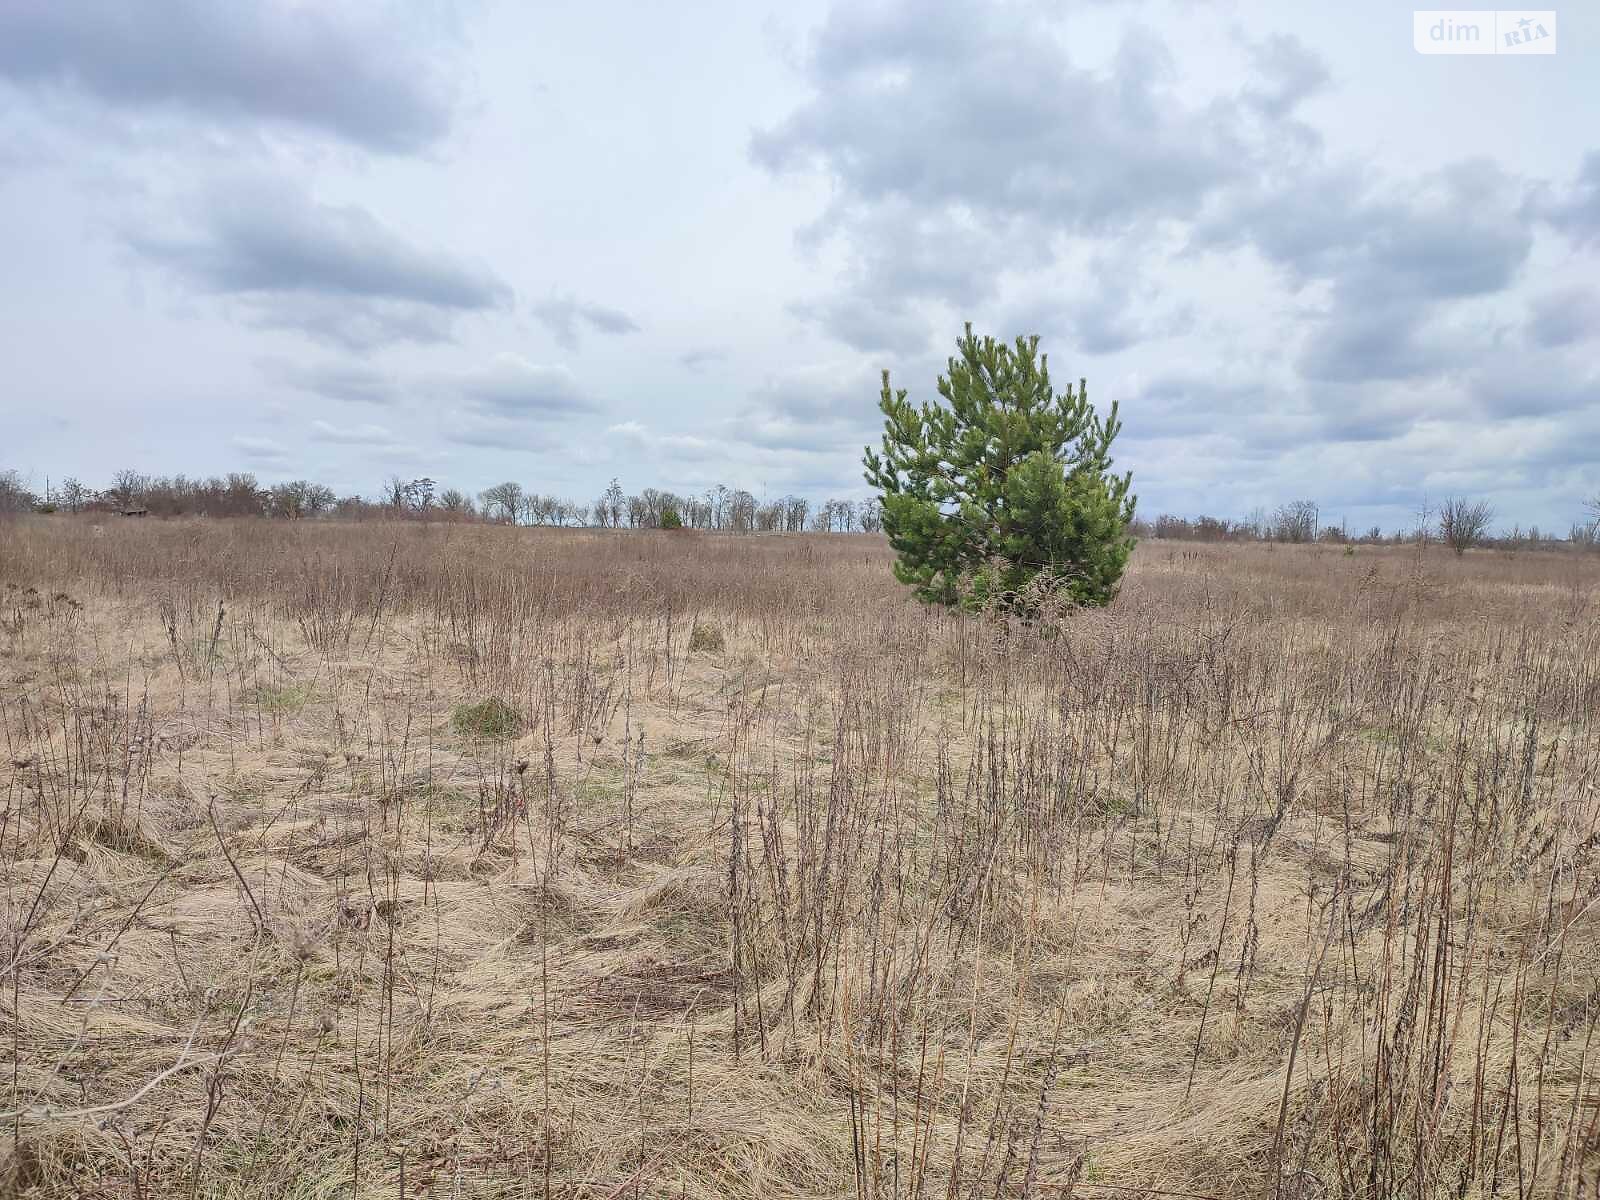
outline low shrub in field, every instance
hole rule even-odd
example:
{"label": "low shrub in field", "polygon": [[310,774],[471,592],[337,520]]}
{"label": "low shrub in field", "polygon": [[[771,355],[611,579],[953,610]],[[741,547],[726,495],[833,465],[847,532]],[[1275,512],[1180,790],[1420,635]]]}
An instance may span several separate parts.
{"label": "low shrub in field", "polygon": [[516,708],[495,696],[477,703],[457,705],[453,711],[451,724],[455,732],[463,736],[487,739],[504,739],[516,737],[521,729],[521,715]]}
{"label": "low shrub in field", "polygon": [[279,685],[265,684],[259,685],[250,697],[259,707],[268,712],[286,715],[296,713],[314,698],[313,686],[308,682],[287,682]]}
{"label": "low shrub in field", "polygon": [[697,620],[692,627],[689,643],[689,651],[722,652],[725,647],[724,634],[717,625],[710,623],[703,623]]}

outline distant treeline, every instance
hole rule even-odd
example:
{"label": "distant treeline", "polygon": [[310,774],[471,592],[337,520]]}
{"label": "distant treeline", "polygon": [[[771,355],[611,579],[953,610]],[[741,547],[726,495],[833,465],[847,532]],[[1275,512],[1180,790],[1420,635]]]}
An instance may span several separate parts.
{"label": "distant treeline", "polygon": [[[430,478],[386,480],[376,496],[339,496],[326,485],[300,479],[264,487],[250,472],[207,477],[151,476],[124,469],[98,491],[71,477],[35,491],[14,471],[0,471],[0,513],[96,512],[170,516],[440,520],[550,526],[652,529],[679,527],[723,532],[877,532],[883,528],[877,500],[831,499],[818,504],[794,495],[762,500],[744,490],[718,485],[698,495],[649,488],[630,495],[615,478],[597,498],[586,503],[539,492],[508,480],[471,495],[456,488],[441,488]],[[1288,543],[1401,544],[1440,539],[1460,549],[1467,545],[1535,546],[1543,544],[1600,547],[1600,499],[1588,502],[1590,517],[1574,521],[1564,537],[1535,526],[1488,532],[1493,510],[1485,503],[1445,499],[1437,509],[1423,509],[1410,526],[1387,531],[1376,525],[1359,530],[1324,520],[1316,502],[1300,499],[1269,510],[1261,508],[1242,519],[1164,514],[1134,520],[1130,530],[1136,537],[1207,542],[1271,541]]]}
{"label": "distant treeline", "polygon": [[735,532],[877,532],[882,526],[876,500],[832,499],[817,504],[795,495],[760,501],[748,491],[718,485],[697,496],[650,488],[629,495],[615,478],[601,495],[587,503],[530,490],[515,482],[501,482],[472,496],[456,488],[440,488],[432,478],[389,478],[376,496],[338,495],[328,486],[304,479],[264,486],[250,472],[207,477],[151,476],[129,470],[117,472],[108,485],[96,490],[71,477],[39,489],[29,486],[16,471],[0,471],[0,513],[98,512],[158,516],[384,519],[397,518],[579,527],[638,528],[683,528]]}
{"label": "distant treeline", "polygon": [[1436,508],[1423,508],[1409,526],[1388,530],[1376,525],[1351,530],[1345,522],[1325,522],[1315,501],[1299,500],[1269,510],[1261,508],[1241,520],[1211,516],[1186,517],[1169,514],[1134,521],[1130,530],[1138,537],[1204,542],[1274,541],[1287,543],[1378,544],[1411,544],[1435,540],[1454,545],[1464,540],[1467,544],[1508,546],[1573,545],[1589,548],[1600,546],[1600,497],[1588,504],[1592,516],[1574,521],[1564,537],[1533,524],[1525,529],[1516,524],[1491,534],[1488,527],[1494,512],[1487,503],[1446,499]]}

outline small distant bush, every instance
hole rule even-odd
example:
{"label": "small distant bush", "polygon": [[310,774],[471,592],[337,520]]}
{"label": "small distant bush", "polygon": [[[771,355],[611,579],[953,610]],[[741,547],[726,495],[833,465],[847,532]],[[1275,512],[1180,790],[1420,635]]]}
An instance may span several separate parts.
{"label": "small distant bush", "polygon": [[723,632],[717,625],[710,623],[703,623],[697,620],[692,627],[689,643],[689,651],[720,652],[725,649],[725,640]]}
{"label": "small distant bush", "polygon": [[660,527],[664,530],[680,530],[684,527],[681,517],[677,510],[669,508],[662,513]]}
{"label": "small distant bush", "polygon": [[521,729],[521,715],[516,708],[495,696],[474,704],[460,704],[452,712],[452,727],[458,735],[486,739],[509,739],[517,736]]}
{"label": "small distant bush", "polygon": [[1459,556],[1485,539],[1494,515],[1494,508],[1487,502],[1453,497],[1447,499],[1441,507],[1439,519],[1440,538]]}

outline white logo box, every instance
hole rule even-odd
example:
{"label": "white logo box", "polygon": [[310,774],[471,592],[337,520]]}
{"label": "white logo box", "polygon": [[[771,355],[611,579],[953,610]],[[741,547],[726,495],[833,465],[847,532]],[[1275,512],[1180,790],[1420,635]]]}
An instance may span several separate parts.
{"label": "white logo box", "polygon": [[1556,10],[1416,10],[1413,14],[1414,48],[1421,54],[1555,54],[1557,42]]}

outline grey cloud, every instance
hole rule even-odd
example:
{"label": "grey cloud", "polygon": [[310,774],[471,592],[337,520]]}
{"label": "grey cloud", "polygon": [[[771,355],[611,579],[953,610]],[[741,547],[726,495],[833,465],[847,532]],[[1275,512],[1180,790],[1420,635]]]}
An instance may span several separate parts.
{"label": "grey cloud", "polygon": [[320,340],[358,350],[393,341],[434,342],[448,340],[455,315],[504,307],[511,299],[510,289],[488,270],[438,250],[415,246],[360,207],[323,205],[292,189],[270,185],[235,184],[209,194],[194,215],[181,223],[135,229],[124,236],[129,247],[203,293],[240,297],[251,323],[271,328],[297,328]]}
{"label": "grey cloud", "polygon": [[956,5],[928,6],[906,2],[880,6],[839,6],[824,26],[806,69],[816,95],[781,123],[754,135],[750,152],[757,163],[774,172],[819,165],[853,198],[870,202],[905,196],[924,206],[960,205],[991,216],[1031,215],[1057,227],[1123,225],[1141,215],[1190,213],[1207,190],[1246,167],[1225,126],[1205,112],[1182,108],[1162,91],[1170,64],[1165,47],[1149,34],[1130,34],[1109,77],[1073,66],[1046,22],[1025,7],[1008,11],[1006,20],[983,22]]}
{"label": "grey cloud", "polygon": [[1248,85],[1242,93],[1246,103],[1270,118],[1277,119],[1285,117],[1304,100],[1328,87],[1331,77],[1326,63],[1299,39],[1291,35],[1279,34],[1249,46],[1252,63],[1260,77],[1260,82]]}
{"label": "grey cloud", "polygon": [[[1282,117],[1327,81],[1321,61],[1293,39],[1268,40],[1256,52],[1266,82],[1247,98],[1223,96],[1191,104],[1169,86],[1176,74],[1171,53],[1158,36],[1137,27],[1127,30],[1111,66],[1102,72],[1074,64],[1050,7],[1020,3],[995,20],[961,5],[898,3],[835,7],[802,66],[813,95],[782,121],[753,134],[751,160],[773,173],[816,168],[833,182],[836,200],[802,235],[803,243],[843,242],[847,265],[832,296],[795,305],[796,311],[854,350],[917,353],[927,345],[930,301],[949,305],[963,315],[994,297],[1006,272],[1050,268],[1067,240],[1149,228],[1160,219],[1195,220],[1218,192],[1260,175],[1288,123],[1245,119],[1246,112]],[[1162,331],[1085,308],[1072,322],[1080,341],[1106,353]]]}
{"label": "grey cloud", "polygon": [[1300,286],[1317,280],[1329,284],[1329,302],[1322,317],[1312,323],[1298,362],[1306,378],[1319,381],[1403,380],[1471,365],[1482,352],[1467,333],[1442,333],[1437,325],[1463,301],[1498,293],[1513,285],[1531,253],[1533,241],[1522,184],[1490,162],[1468,161],[1449,166],[1404,187],[1391,185],[1387,192],[1358,182],[1353,168],[1334,169],[1274,194],[1269,188],[1230,198],[1194,232],[1194,245],[1252,245]]}
{"label": "grey cloud", "polygon": [[301,364],[275,360],[270,360],[262,364],[264,373],[270,381],[329,399],[386,406],[396,402],[399,393],[395,381],[386,373],[358,364],[333,362]]}
{"label": "grey cloud", "polygon": [[1109,354],[1121,351],[1145,339],[1147,334],[1140,325],[1129,319],[1126,309],[1112,304],[1085,304],[1063,315],[1070,342],[1088,354]]}
{"label": "grey cloud", "polygon": [[534,364],[514,354],[502,353],[486,366],[463,374],[456,382],[456,390],[463,399],[484,413],[502,417],[558,417],[596,411],[598,406],[580,388],[572,372],[564,366]]}
{"label": "grey cloud", "polygon": [[1192,242],[1198,248],[1254,246],[1268,261],[1287,270],[1296,283],[1324,277],[1359,293],[1380,293],[1384,299],[1440,299],[1483,294],[1503,289],[1511,282],[1532,248],[1530,224],[1518,215],[1524,200],[1519,184],[1493,164],[1482,160],[1454,164],[1411,187],[1381,190],[1354,167],[1323,168],[1296,180],[1269,181],[1247,191],[1234,190],[1193,229]]}
{"label": "grey cloud", "polygon": [[725,350],[713,347],[702,347],[693,349],[684,353],[679,356],[679,363],[690,371],[699,371],[711,365],[725,360],[728,356]]}
{"label": "grey cloud", "polygon": [[1592,496],[1596,480],[1594,446],[1600,443],[1600,406],[1592,396],[1587,406],[1563,415],[1561,419],[1546,418],[1537,422],[1536,431],[1521,448],[1520,460],[1532,467],[1552,467],[1568,469],[1575,478],[1585,480],[1577,494]]}
{"label": "grey cloud", "polygon": [[591,327],[602,333],[616,335],[638,332],[640,328],[636,322],[624,312],[599,305],[585,305],[580,310],[580,314]]}
{"label": "grey cloud", "polygon": [[1368,290],[1384,289],[1388,296],[1409,296],[1421,299],[1456,298],[1494,293],[1508,287],[1532,250],[1532,231],[1518,213],[1524,199],[1519,185],[1489,161],[1470,161],[1454,165],[1425,180],[1420,192],[1384,204],[1369,214],[1372,224],[1370,236],[1358,245],[1363,255],[1352,274],[1355,286]]}
{"label": "grey cloud", "polygon": [[842,416],[876,418],[877,402],[881,388],[879,372],[871,369],[828,365],[794,369],[770,377],[757,389],[752,398],[759,409],[790,419],[806,422],[835,419]]}
{"label": "grey cloud", "polygon": [[407,31],[399,9],[264,2],[236,4],[196,0],[15,0],[0,6],[0,76],[22,86],[56,89],[116,107],[175,111],[213,124],[267,121],[308,129],[381,152],[412,152],[441,138],[451,123],[451,99],[435,49],[441,44],[437,29]]}
{"label": "grey cloud", "polygon": [[1600,242],[1600,151],[1591,151],[1585,157],[1572,184],[1561,193],[1548,188],[1541,189],[1529,202],[1529,212],[1542,217],[1582,248]]}
{"label": "grey cloud", "polygon": [[1126,304],[1085,302],[1068,310],[1066,314],[1070,336],[1082,350],[1090,354],[1113,354],[1148,340],[1187,333],[1193,326],[1194,316],[1192,309],[1183,308],[1147,319],[1138,317]]}
{"label": "grey cloud", "polygon": [[1227,432],[1247,437],[1255,431],[1257,417],[1270,410],[1282,408],[1281,397],[1274,397],[1263,381],[1223,381],[1196,374],[1176,373],[1155,378],[1120,406],[1126,437],[1141,439]]}
{"label": "grey cloud", "polygon": [[1600,293],[1592,288],[1575,287],[1541,295],[1532,303],[1528,331],[1533,343],[1545,347],[1560,347],[1575,344],[1600,335]]}
{"label": "grey cloud", "polygon": [[871,204],[858,204],[825,217],[802,234],[802,243],[825,241],[835,229],[846,229],[851,261],[832,297],[793,304],[791,310],[851,348],[865,352],[921,353],[926,347],[930,330],[929,304],[945,304],[964,312],[993,297],[1005,265],[1038,255],[1037,245],[1020,226],[998,228],[975,222],[970,214],[922,209],[902,196]]}
{"label": "grey cloud", "polygon": [[332,348],[363,354],[394,343],[442,344],[453,340],[454,314],[418,303],[383,300],[356,302],[337,297],[278,294],[249,297],[244,320],[258,329],[296,331]]}
{"label": "grey cloud", "polygon": [[1381,442],[1399,436],[1415,424],[1420,413],[1416,398],[1394,390],[1376,391],[1368,387],[1340,382],[1320,384],[1311,388],[1310,399],[1318,420],[1314,438],[1327,442]]}
{"label": "grey cloud", "polygon": [[845,294],[827,301],[795,303],[790,309],[796,316],[818,325],[834,338],[853,349],[863,352],[887,351],[911,354],[926,348],[930,335],[927,321],[904,303],[862,295]]}
{"label": "grey cloud", "polygon": [[1040,335],[1046,349],[1065,341],[1067,349],[1092,355],[1114,354],[1146,341],[1183,334],[1193,327],[1195,316],[1191,307],[1181,304],[1164,306],[1160,291],[1146,279],[1143,267],[1132,254],[1122,252],[1094,257],[1082,279],[1066,290],[1070,298],[1063,301],[1046,300],[1019,307],[1011,316],[1008,327]]}
{"label": "grey cloud", "polygon": [[1013,261],[1020,255],[1037,251],[1035,243],[1020,230],[994,227],[975,221],[970,214],[927,209],[904,197],[892,197],[876,204],[837,208],[801,235],[804,243],[825,241],[833,224],[848,225],[854,258],[847,278],[862,292],[966,302],[991,296],[997,283],[997,265]]}
{"label": "grey cloud", "polygon": [[881,371],[858,364],[824,364],[790,370],[769,377],[751,396],[749,404],[727,424],[729,441],[767,449],[809,452],[857,452],[863,443],[875,440],[882,424],[877,404],[881,388]]}
{"label": "grey cloud", "polygon": [[193,231],[169,233],[143,231],[129,235],[129,245],[208,290],[221,293],[308,293],[412,302],[445,309],[480,310],[507,304],[510,290],[490,272],[441,252],[415,247],[360,207],[320,204],[291,189],[240,185],[210,195]]}
{"label": "grey cloud", "polygon": [[1320,168],[1279,178],[1267,175],[1252,186],[1232,189],[1196,222],[1189,233],[1192,247],[1199,250],[1254,248],[1264,259],[1287,271],[1295,284],[1303,284],[1309,278],[1330,274],[1338,268],[1350,246],[1359,245],[1367,229],[1371,201],[1367,182],[1355,168]]}
{"label": "grey cloud", "polygon": [[1353,298],[1338,305],[1328,319],[1313,330],[1297,362],[1299,370],[1307,379],[1325,382],[1400,381],[1449,369],[1469,366],[1477,350],[1469,343],[1424,335],[1420,313],[1414,308],[1404,309],[1374,300],[1365,309]]}
{"label": "grey cloud", "polygon": [[582,302],[570,297],[553,298],[531,305],[530,311],[552,334],[560,345],[569,349],[575,348],[579,341],[580,323],[595,332],[616,336],[640,332],[640,327],[626,312],[604,305]]}
{"label": "grey cloud", "polygon": [[1491,358],[1473,380],[1472,392],[1484,415],[1493,420],[1532,416],[1546,416],[1600,405],[1600,374],[1582,360],[1558,353],[1506,349]]}
{"label": "grey cloud", "polygon": [[1005,236],[975,225],[970,219],[944,212],[923,210],[904,198],[894,198],[833,213],[802,233],[802,243],[823,242],[839,228],[848,229],[850,264],[831,297],[791,304],[791,311],[849,347],[864,352],[918,353],[927,347],[930,321],[922,306],[928,302],[967,306],[993,295],[998,274],[994,265],[1007,261],[1020,249]]}

